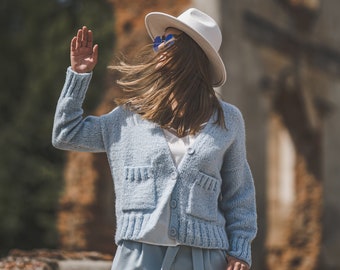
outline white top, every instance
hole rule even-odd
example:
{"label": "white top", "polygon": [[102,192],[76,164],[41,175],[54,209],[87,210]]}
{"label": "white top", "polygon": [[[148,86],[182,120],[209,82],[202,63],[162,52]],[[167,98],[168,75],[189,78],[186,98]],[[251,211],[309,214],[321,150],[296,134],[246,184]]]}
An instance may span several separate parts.
{"label": "white top", "polygon": [[[169,231],[170,213],[170,202],[169,200],[163,209],[161,215],[160,213],[160,218],[157,224],[156,229],[149,231],[141,242],[157,245],[164,246],[175,246],[179,244],[176,241],[168,236],[168,233],[163,233]],[[177,168],[186,153],[188,148],[192,145],[197,135],[188,135],[184,137],[177,137],[176,134],[166,129],[163,129],[164,135],[167,142],[173,159]]]}
{"label": "white top", "polygon": [[178,167],[186,152],[188,147],[190,147],[194,141],[194,140],[196,136],[190,135],[188,135],[184,137],[178,137],[172,132],[166,129],[163,129],[164,134],[166,139],[174,161],[176,165],[176,167]]}

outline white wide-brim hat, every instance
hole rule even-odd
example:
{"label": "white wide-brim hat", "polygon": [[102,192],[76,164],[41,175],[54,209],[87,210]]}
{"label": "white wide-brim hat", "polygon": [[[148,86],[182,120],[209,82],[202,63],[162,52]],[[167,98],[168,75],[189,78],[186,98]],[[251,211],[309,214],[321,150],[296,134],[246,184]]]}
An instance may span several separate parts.
{"label": "white wide-brim hat", "polygon": [[175,28],[184,32],[189,36],[200,46],[207,56],[210,62],[211,69],[212,86],[217,87],[222,85],[225,83],[227,76],[225,66],[218,52],[222,42],[222,35],[219,27],[213,18],[195,8],[190,8],[177,17],[172,16],[165,13],[157,12],[152,12],[146,15],[145,20],[146,29],[151,38],[153,39],[157,36],[162,36],[167,28]]}

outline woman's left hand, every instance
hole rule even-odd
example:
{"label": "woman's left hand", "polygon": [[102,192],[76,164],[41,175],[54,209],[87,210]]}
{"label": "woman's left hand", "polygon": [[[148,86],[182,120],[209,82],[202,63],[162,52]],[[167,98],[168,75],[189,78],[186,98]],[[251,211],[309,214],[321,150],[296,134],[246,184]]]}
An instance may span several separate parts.
{"label": "woman's left hand", "polygon": [[226,270],[248,270],[250,269],[248,265],[243,261],[231,256],[227,255],[227,259],[228,263]]}

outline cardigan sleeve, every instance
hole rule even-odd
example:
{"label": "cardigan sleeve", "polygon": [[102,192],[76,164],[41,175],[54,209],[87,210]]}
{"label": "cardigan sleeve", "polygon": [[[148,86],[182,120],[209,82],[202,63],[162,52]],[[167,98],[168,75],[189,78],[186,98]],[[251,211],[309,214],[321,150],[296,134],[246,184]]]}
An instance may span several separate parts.
{"label": "cardigan sleeve", "polygon": [[95,152],[104,152],[104,145],[100,117],[92,116],[83,117],[83,112],[82,105],[93,73],[88,73],[80,74],[75,72],[69,67],[67,70],[65,83],[58,102],[55,114],[52,135],[52,144],[57,148],[64,150]]}
{"label": "cardigan sleeve", "polygon": [[253,178],[246,158],[245,133],[244,120],[239,110],[236,108],[233,114],[230,128],[234,130],[234,138],[232,143],[225,154],[221,173],[222,177],[222,193],[221,208],[224,213],[226,221],[226,231],[229,242],[229,247],[228,254],[246,262],[247,264],[251,265],[251,241],[255,238],[257,231],[257,220],[255,196],[255,190]]}

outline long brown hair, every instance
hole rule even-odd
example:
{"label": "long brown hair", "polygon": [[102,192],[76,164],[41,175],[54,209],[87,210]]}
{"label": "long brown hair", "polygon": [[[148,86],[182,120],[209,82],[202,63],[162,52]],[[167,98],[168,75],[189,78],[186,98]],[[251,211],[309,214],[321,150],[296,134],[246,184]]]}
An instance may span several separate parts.
{"label": "long brown hair", "polygon": [[216,124],[225,127],[224,116],[220,103],[212,86],[209,65],[209,61],[202,49],[185,33],[177,35],[173,44],[164,48],[157,53],[150,56],[150,47],[143,51],[136,60],[136,63],[128,64],[122,60],[119,65],[112,66],[111,68],[122,73],[122,78],[116,82],[122,87],[125,96],[115,99],[117,105],[124,105],[130,110],[140,114],[143,118],[159,124],[163,128],[170,128],[175,130],[180,137],[190,134],[194,135],[202,129],[202,127],[216,111],[217,115]]}

